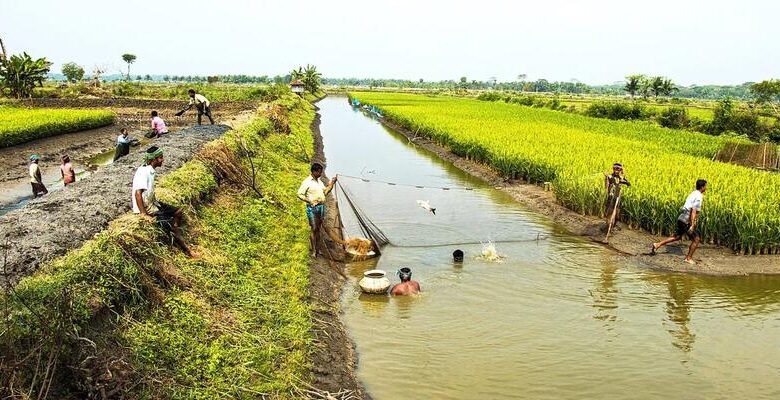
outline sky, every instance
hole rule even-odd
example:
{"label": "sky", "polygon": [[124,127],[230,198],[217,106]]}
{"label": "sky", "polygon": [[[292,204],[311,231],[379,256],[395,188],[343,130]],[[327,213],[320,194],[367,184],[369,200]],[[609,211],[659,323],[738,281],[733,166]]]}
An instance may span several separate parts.
{"label": "sky", "polygon": [[236,74],[282,76],[298,65],[313,64],[327,77],[361,77],[438,80],[466,78],[480,80],[514,81],[522,73],[530,80],[541,79],[607,84],[622,80],[627,75],[637,73],[666,76],[680,84],[734,84],[780,77],[780,1],[768,0],[656,0],[652,1],[614,0],[475,1],[445,0],[344,1],[156,0],[115,1],[79,0],[0,0],[0,36],[11,54],[26,51],[35,57],[45,56],[54,63],[53,71],[58,73],[63,63],[76,61],[89,72],[97,65],[114,74],[126,69],[120,55],[128,52],[138,56],[130,74],[211,75]]}

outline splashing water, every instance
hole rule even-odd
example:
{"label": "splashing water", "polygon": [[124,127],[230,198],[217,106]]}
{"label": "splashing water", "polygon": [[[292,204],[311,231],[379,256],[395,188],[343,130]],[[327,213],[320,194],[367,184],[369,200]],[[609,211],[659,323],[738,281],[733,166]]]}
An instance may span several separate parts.
{"label": "splashing water", "polygon": [[490,241],[482,244],[483,247],[479,258],[489,261],[494,262],[502,262],[505,257],[498,252],[494,243]]}

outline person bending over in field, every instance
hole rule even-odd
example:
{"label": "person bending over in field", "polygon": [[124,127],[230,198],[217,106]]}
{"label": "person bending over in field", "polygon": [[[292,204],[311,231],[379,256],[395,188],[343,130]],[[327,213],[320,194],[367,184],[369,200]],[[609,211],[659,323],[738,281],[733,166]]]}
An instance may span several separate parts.
{"label": "person bending over in field", "polygon": [[326,187],[321,180],[324,168],[320,163],[313,163],[310,169],[311,175],[304,179],[297,192],[297,197],[306,203],[306,212],[311,231],[310,239],[312,256],[319,256],[320,229],[325,215],[325,205],[326,197],[332,190],[338,178],[334,177]]}
{"label": "person bending over in field", "polygon": [[410,268],[406,267],[399,269],[397,273],[402,283],[397,284],[392,288],[390,293],[395,296],[407,295],[411,295],[419,293],[421,289],[419,284],[417,281],[411,280],[412,272]]}
{"label": "person bending over in field", "polygon": [[159,138],[164,134],[168,133],[167,127],[163,119],[161,118],[156,110],[152,110],[151,113],[151,130],[148,137],[152,138],[155,137]]}
{"label": "person bending over in field", "polygon": [[126,128],[121,128],[120,134],[117,138],[117,143],[114,157],[114,161],[116,161],[120,158],[124,156],[129,154],[130,144],[131,140],[129,136],[128,137],[128,132]]}
{"label": "person bending over in field", "polygon": [[33,199],[44,195],[48,193],[48,191],[42,181],[42,177],[40,168],[38,164],[40,157],[37,155],[32,155],[30,158],[29,172],[33,195]]}
{"label": "person bending over in field", "polygon": [[163,151],[155,146],[151,146],[144,155],[145,164],[138,168],[134,176],[132,187],[132,208],[134,213],[150,220],[156,219],[158,226],[180,247],[182,251],[190,257],[196,257],[196,254],[191,251],[184,241],[179,227],[181,222],[182,210],[168,204],[157,201],[154,194],[156,170],[163,164]]}
{"label": "person bending over in field", "polygon": [[658,243],[653,243],[651,249],[651,254],[654,255],[658,249],[666,245],[679,240],[685,235],[692,241],[684,261],[690,264],[695,264],[693,256],[701,241],[701,235],[697,227],[704,197],[703,195],[707,188],[707,180],[699,179],[696,183],[696,190],[691,193],[687,198],[676,222],[676,231],[674,235]]}
{"label": "person bending over in field", "polygon": [[182,110],[175,115],[180,116],[186,111],[190,109],[194,106],[196,107],[198,113],[197,117],[198,125],[201,125],[202,116],[206,115],[212,125],[214,122],[211,114],[210,103],[206,97],[200,94],[197,94],[194,89],[189,89],[188,92],[190,98],[188,106],[186,109]]}
{"label": "person bending over in field", "polygon": [[76,179],[76,174],[68,155],[63,155],[61,164],[60,168],[63,181],[65,186],[74,183]]}

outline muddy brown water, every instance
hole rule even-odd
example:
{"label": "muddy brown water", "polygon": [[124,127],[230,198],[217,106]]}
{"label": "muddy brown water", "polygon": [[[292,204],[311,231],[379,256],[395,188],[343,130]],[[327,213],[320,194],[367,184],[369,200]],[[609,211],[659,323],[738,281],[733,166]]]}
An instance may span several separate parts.
{"label": "muddy brown water", "polygon": [[[722,277],[695,276],[646,270],[633,260],[563,231],[554,222],[521,206],[505,194],[486,185],[382,126],[377,120],[351,108],[344,97],[329,97],[318,103],[329,175],[338,173],[391,182],[454,188],[450,190],[418,188],[341,178],[353,199],[392,241],[378,259],[348,264],[349,280],[342,299],[346,323],[359,351],[359,376],[375,399],[418,398],[422,399],[607,398],[736,398],[771,399],[780,397],[780,371],[780,276]],[[424,290],[420,295],[404,298],[361,294],[357,284],[364,271],[376,268],[388,271],[390,278],[400,266],[409,266]],[[498,263],[478,258],[483,242],[492,240],[504,258]],[[466,252],[463,264],[452,263],[451,253],[456,247]],[[419,207],[415,200],[428,200],[436,210],[435,216]],[[347,232],[355,233],[354,224],[346,215]],[[475,190],[457,190],[453,187],[469,187]]]}

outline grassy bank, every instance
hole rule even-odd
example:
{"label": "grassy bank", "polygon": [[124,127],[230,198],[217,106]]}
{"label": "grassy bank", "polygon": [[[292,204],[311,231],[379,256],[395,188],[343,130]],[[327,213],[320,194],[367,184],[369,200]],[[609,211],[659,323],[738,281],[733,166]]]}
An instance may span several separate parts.
{"label": "grassy bank", "polygon": [[68,133],[109,125],[114,122],[115,114],[109,111],[103,110],[46,109],[26,109],[0,105],[0,147],[6,147],[45,137]]}
{"label": "grassy bank", "polygon": [[[310,310],[307,302],[308,288],[307,226],[294,195],[300,179],[307,174],[308,156],[313,153],[309,125],[314,116],[311,105],[290,95],[273,103],[250,123],[209,144],[194,159],[159,182],[158,197],[187,209],[187,238],[203,256],[193,261],[162,242],[158,229],[130,214],[113,222],[108,230],[25,280],[3,298],[0,355],[0,397],[44,390],[51,381],[50,398],[100,397],[101,392],[127,395],[132,398],[202,399],[225,398],[257,398],[264,394],[274,398],[300,398],[295,389],[309,380]],[[264,195],[262,199],[249,187],[250,155],[257,171],[256,186]],[[54,367],[48,375],[46,365]]]}
{"label": "grassy bank", "polygon": [[724,143],[722,138],[662,128],[643,122],[612,121],[504,103],[417,95],[356,92],[352,94],[362,102],[375,105],[389,118],[408,130],[425,135],[448,147],[456,154],[491,165],[506,177],[527,179],[533,182],[552,182],[557,199],[566,207],[584,214],[599,215],[603,212],[604,191],[603,174],[615,162],[623,162],[633,186],[622,193],[622,221],[657,234],[670,234],[685,197],[692,191],[698,177],[709,181],[701,226],[705,240],[725,245],[744,253],[774,253],[780,250],[780,212],[775,206],[780,200],[776,187],[780,187],[779,175],[712,161],[708,158]]}

